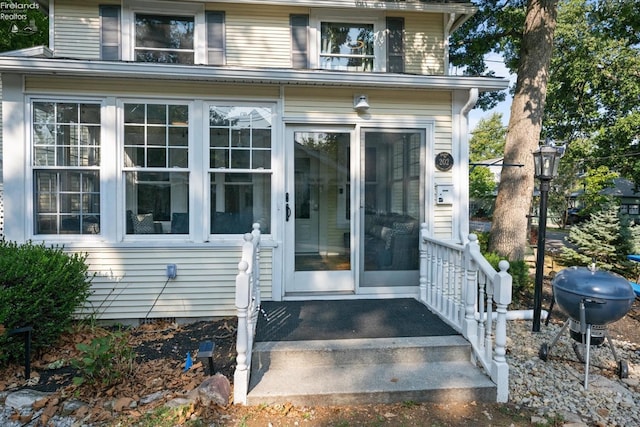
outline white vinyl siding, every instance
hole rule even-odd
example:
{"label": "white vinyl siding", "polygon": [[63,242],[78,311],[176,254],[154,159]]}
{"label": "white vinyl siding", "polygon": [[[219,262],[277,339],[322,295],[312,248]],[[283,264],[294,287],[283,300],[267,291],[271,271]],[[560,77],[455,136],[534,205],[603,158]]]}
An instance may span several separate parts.
{"label": "white vinyl siding", "polygon": [[291,47],[290,14],[297,13],[299,9],[280,7],[273,7],[254,5],[250,7],[230,5],[224,8],[226,15],[226,64],[232,66],[291,68]]}
{"label": "white vinyl siding", "polygon": [[443,34],[444,32],[442,15],[438,14],[414,14],[405,15],[405,72],[410,73],[428,75],[443,75],[445,71],[444,67],[445,57],[444,51],[446,47]]}
{"label": "white vinyl siding", "polygon": [[99,4],[103,4],[108,2],[92,0],[82,1],[74,1],[62,0],[55,3],[55,14],[53,26],[54,30],[54,36],[55,56],[83,59],[100,59],[100,29]]}
{"label": "white vinyl siding", "polygon": [[[185,247],[168,249],[154,248],[90,248],[88,258],[89,274],[97,273],[92,282],[92,294],[81,313],[94,315],[98,320],[130,320],[135,322],[146,317],[151,318],[206,318],[236,315],[235,282],[241,253],[240,248],[195,248]],[[261,294],[263,299],[271,299],[272,251],[263,247],[261,254]],[[177,277],[167,282],[166,273],[166,264],[177,264]]]}

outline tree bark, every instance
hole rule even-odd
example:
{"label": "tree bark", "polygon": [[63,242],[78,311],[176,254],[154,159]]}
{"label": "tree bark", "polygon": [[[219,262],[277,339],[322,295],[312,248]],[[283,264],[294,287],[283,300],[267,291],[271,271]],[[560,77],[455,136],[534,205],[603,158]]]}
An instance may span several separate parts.
{"label": "tree bark", "polygon": [[550,61],[553,47],[553,40],[556,23],[558,0],[530,0],[527,5],[527,10],[523,35],[515,90],[507,132],[504,156],[504,165],[523,165],[520,167],[503,165],[490,234],[490,250],[506,257],[511,260],[522,260],[526,252],[527,243],[528,215],[530,211],[534,182],[533,152],[538,148],[543,117]]}

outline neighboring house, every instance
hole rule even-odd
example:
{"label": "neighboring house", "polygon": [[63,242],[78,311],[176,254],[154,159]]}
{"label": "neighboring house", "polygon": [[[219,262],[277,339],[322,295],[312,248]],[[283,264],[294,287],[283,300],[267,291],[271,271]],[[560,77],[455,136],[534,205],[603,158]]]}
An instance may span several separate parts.
{"label": "neighboring house", "polygon": [[[507,79],[449,76],[448,36],[477,10],[468,1],[223,0],[219,1],[53,0],[39,3],[50,13],[50,46],[0,54],[5,238],[20,242],[31,240],[89,254],[90,271],[95,273],[90,308],[98,318],[137,321],[147,318],[202,318],[235,314],[234,289],[243,234],[256,222],[261,225],[262,298],[272,300],[339,297],[372,298],[418,296],[418,226],[426,222],[431,237],[461,243],[468,235],[468,114],[481,91],[506,89]],[[175,279],[167,279],[167,265],[178,268]]]}
{"label": "neighboring house", "polygon": [[[633,182],[624,178],[615,178],[613,181],[613,186],[602,190],[601,194],[610,196],[617,200],[619,204],[621,214],[628,215],[631,220],[640,224],[640,193]],[[571,207],[569,211],[570,218],[570,222],[578,221],[585,218],[579,216],[580,211],[583,207],[578,199],[583,195],[584,191],[582,189],[572,193],[569,203]]]}

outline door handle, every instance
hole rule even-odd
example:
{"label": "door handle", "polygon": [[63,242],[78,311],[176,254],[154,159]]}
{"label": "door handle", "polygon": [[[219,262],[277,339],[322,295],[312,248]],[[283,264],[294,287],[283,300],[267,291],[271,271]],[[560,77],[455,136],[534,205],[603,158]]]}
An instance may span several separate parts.
{"label": "door handle", "polygon": [[288,191],[285,195],[285,199],[286,205],[285,209],[286,215],[286,222],[288,222],[291,215],[291,209],[289,205],[289,195]]}

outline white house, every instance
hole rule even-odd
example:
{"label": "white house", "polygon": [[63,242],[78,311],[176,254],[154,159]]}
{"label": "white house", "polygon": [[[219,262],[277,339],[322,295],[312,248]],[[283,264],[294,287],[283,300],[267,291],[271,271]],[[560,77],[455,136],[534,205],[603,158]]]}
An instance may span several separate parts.
{"label": "white house", "polygon": [[[63,245],[68,250],[89,253],[90,270],[96,273],[90,309],[102,320],[138,321],[147,318],[202,318],[235,314],[234,289],[243,234],[256,222],[261,226],[262,298],[276,300],[318,298],[384,298],[418,296],[418,227],[426,222],[430,237],[463,244],[468,233],[468,146],[467,115],[480,92],[506,89],[507,79],[449,75],[448,36],[476,11],[470,1],[268,0],[167,1],[145,0],[52,0],[38,2],[50,19],[50,46],[0,54],[5,239]],[[176,278],[166,278],[168,265],[176,267]]]}

